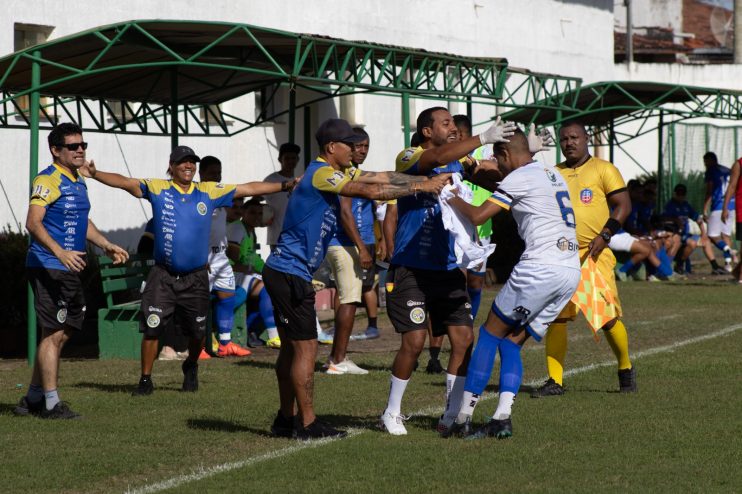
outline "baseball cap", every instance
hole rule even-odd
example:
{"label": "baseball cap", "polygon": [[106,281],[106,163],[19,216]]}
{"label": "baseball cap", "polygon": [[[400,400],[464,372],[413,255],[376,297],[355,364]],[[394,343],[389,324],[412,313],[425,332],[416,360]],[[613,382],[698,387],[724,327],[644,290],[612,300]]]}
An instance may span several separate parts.
{"label": "baseball cap", "polygon": [[320,148],[330,142],[342,142],[348,144],[352,144],[360,142],[366,139],[366,137],[355,133],[349,123],[343,119],[328,119],[321,124],[316,133],[316,139]]}
{"label": "baseball cap", "polygon": [[687,187],[683,184],[679,184],[674,187],[674,192],[680,194],[687,194]]}
{"label": "baseball cap", "polygon": [[181,162],[185,158],[190,157],[194,157],[196,162],[200,162],[200,159],[196,153],[189,147],[185,146],[178,146],[172,150],[169,160],[172,163],[176,163]]}

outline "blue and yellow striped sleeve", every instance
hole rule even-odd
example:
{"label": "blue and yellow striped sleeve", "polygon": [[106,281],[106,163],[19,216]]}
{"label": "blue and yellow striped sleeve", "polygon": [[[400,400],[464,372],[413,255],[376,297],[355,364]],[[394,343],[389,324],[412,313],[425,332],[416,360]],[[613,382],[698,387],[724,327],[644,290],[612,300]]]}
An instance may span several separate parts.
{"label": "blue and yellow striped sleeve", "polygon": [[491,195],[487,200],[499,206],[505,210],[509,210],[511,206],[512,201],[512,197],[508,194],[502,190],[498,190]]}
{"label": "blue and yellow striped sleeve", "polygon": [[45,207],[45,208],[49,206],[59,198],[61,194],[59,187],[61,183],[59,176],[47,175],[39,175],[35,177],[32,186],[32,193],[30,199],[30,204]]}
{"label": "blue and yellow striped sleeve", "polygon": [[424,151],[423,148],[418,146],[419,147],[411,147],[407,148],[398,154],[395,165],[395,170],[398,172],[403,172],[411,174],[417,173],[417,165],[420,158]]}
{"label": "blue and yellow striped sleeve", "polygon": [[202,182],[195,185],[201,192],[206,193],[211,200],[214,208],[225,207],[230,207],[232,204],[232,200],[237,186],[233,184],[225,184],[214,182]]}
{"label": "blue and yellow striped sleeve", "polygon": [[164,190],[171,188],[171,183],[169,180],[159,179],[140,179],[140,189],[142,192],[144,199],[150,200],[151,196],[155,196],[160,194]]}

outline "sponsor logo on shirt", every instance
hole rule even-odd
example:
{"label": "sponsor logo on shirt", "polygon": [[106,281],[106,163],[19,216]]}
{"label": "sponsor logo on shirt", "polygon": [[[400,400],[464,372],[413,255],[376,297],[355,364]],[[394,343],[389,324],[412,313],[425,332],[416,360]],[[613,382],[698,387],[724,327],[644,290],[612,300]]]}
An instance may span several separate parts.
{"label": "sponsor logo on shirt", "polygon": [[584,204],[590,204],[592,201],[593,197],[593,193],[591,189],[587,188],[580,190],[580,201]]}
{"label": "sponsor logo on shirt", "polygon": [[409,307],[413,307],[420,306],[424,305],[424,302],[420,301],[416,301],[408,300],[405,304]]}
{"label": "sponsor logo on shirt", "polygon": [[562,237],[557,240],[556,245],[559,250],[564,251],[568,251],[573,252],[579,250],[578,244],[572,242],[565,237]]}

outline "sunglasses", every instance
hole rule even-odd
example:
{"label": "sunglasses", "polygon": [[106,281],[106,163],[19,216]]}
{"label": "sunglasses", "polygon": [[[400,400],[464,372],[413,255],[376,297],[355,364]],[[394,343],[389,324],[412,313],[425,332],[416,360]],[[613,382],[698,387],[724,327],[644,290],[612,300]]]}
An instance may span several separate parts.
{"label": "sunglasses", "polygon": [[80,143],[75,143],[63,144],[57,147],[64,148],[66,148],[71,151],[77,151],[81,145],[83,150],[86,150],[88,146],[88,142],[78,142]]}

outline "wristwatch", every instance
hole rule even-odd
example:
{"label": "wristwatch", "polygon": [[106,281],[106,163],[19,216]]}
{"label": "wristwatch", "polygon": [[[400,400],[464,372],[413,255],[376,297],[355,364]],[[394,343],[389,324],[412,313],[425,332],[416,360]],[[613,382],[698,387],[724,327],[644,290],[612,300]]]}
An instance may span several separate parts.
{"label": "wristwatch", "polygon": [[598,235],[607,243],[609,243],[612,237],[612,235],[608,232],[602,232]]}

